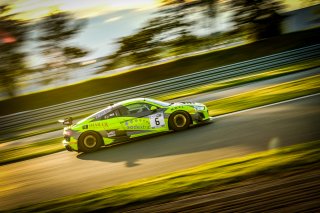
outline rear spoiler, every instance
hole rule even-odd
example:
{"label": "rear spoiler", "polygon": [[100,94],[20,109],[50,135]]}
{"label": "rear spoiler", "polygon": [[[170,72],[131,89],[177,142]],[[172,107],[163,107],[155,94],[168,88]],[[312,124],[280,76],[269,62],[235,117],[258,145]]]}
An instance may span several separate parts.
{"label": "rear spoiler", "polygon": [[73,118],[72,117],[68,117],[63,120],[61,119],[62,120],[58,120],[58,122],[63,124],[64,125],[68,126],[73,124],[72,121],[73,123]]}

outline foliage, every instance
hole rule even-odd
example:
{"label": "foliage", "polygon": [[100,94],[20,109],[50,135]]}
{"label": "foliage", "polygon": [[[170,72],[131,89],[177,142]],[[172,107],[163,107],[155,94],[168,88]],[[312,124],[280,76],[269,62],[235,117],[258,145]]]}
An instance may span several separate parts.
{"label": "foliage", "polygon": [[86,56],[88,52],[78,47],[74,47],[68,46],[70,47],[64,47],[63,49],[63,53],[67,58],[72,59],[80,58]]}
{"label": "foliage", "polygon": [[[192,19],[194,27],[202,29],[205,28],[207,32],[207,34],[211,34],[211,36],[217,36],[217,30],[217,23],[215,22],[218,12],[219,14],[219,8],[224,4],[219,2],[218,0],[162,0],[163,5],[163,9],[169,7],[169,9],[179,11],[183,11],[187,14],[186,17]],[[195,29],[192,31],[196,31]]]}
{"label": "foliage", "polygon": [[8,5],[2,5],[0,8],[0,71],[1,76],[0,83],[6,90],[9,96],[14,96],[16,87],[15,82],[16,78],[24,71],[26,71],[24,61],[26,55],[21,49],[21,48],[26,40],[27,34],[27,23],[23,21],[14,19],[14,14],[8,14],[9,10],[10,9]]}
{"label": "foliage", "polygon": [[[171,46],[174,48],[182,42],[188,39],[193,39],[188,28],[191,24],[191,22],[185,18],[185,13],[174,10],[164,10],[157,12],[156,17],[150,20],[141,28],[137,32],[132,35],[122,38],[117,41],[119,48],[114,55],[113,53],[109,58],[113,61],[109,64],[109,68],[114,67],[118,63],[121,58],[125,58],[126,64],[140,64],[149,62],[157,60],[161,58],[161,52],[165,49]],[[172,41],[174,42],[167,42]]]}
{"label": "foliage", "polygon": [[[281,34],[280,25],[283,18],[279,13],[280,10],[284,8],[283,4],[277,0],[229,0],[224,3],[229,9],[233,14],[233,20],[235,27],[249,34],[253,34],[257,39],[265,38]],[[210,18],[215,18],[217,14],[219,4],[217,0],[193,0],[189,1],[183,0],[163,0],[164,5],[174,5],[181,9],[188,9],[192,12],[191,8],[205,8],[206,15]]]}
{"label": "foliage", "polygon": [[53,13],[43,19],[39,24],[39,35],[37,39],[43,44],[39,47],[42,49],[42,54],[48,59],[47,68],[55,70],[56,74],[61,74],[64,79],[66,69],[70,63],[71,64],[73,59],[84,57],[88,52],[80,47],[72,46],[67,42],[76,36],[81,30],[85,24],[84,20],[75,20],[71,14],[67,12],[56,12],[58,13]]}
{"label": "foliage", "polygon": [[302,7],[307,7],[315,5],[320,4],[320,0],[300,0],[300,3]]}
{"label": "foliage", "polygon": [[253,35],[256,39],[260,39],[280,35],[281,33],[280,25],[284,17],[278,12],[285,7],[283,5],[279,0],[230,0],[229,5],[232,10],[234,14],[233,19],[237,28],[247,32],[249,35]]}
{"label": "foliage", "polygon": [[[120,39],[117,43],[120,47],[117,52],[109,57],[111,63],[107,64],[107,69],[110,69],[135,64],[142,64],[148,62],[157,60],[168,56],[180,54],[201,49],[204,43],[201,43],[201,39],[194,35],[191,29],[198,24],[194,15],[196,13],[203,13],[209,20],[209,28],[214,28],[213,22],[217,15],[218,11],[218,7],[225,8],[227,5],[233,14],[233,21],[237,27],[229,35],[245,32],[259,39],[273,36],[281,34],[280,25],[283,18],[279,12],[284,6],[276,0],[266,1],[268,0],[232,0],[226,1],[222,4],[217,0],[162,0],[163,5],[154,18],[148,22],[134,34]],[[219,39],[211,40],[211,45],[207,44],[207,48],[212,46],[215,43],[219,43]],[[208,21],[203,16],[199,22],[204,22]],[[223,35],[217,33],[213,36],[219,38]],[[213,31],[215,29],[209,29],[208,32]]]}
{"label": "foliage", "polygon": [[217,5],[219,0],[190,0],[192,1],[184,0],[162,0],[163,6],[169,6],[167,5],[173,6],[180,10],[183,9],[188,9],[197,7],[198,8],[204,9],[204,12],[205,10],[207,16],[213,18],[216,16],[217,10]]}

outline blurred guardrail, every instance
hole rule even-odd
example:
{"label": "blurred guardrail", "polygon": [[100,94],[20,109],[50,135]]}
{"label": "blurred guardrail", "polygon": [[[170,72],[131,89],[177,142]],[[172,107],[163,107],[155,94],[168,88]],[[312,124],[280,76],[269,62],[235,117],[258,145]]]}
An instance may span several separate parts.
{"label": "blurred guardrail", "polygon": [[132,87],[111,92],[90,97],[55,105],[37,109],[8,115],[0,117],[0,128],[1,132],[9,133],[11,129],[23,129],[43,122],[55,120],[69,116],[84,114],[103,108],[112,103],[131,98],[140,97],[152,97],[169,92],[176,91],[202,85],[243,75],[262,72],[269,69],[292,64],[302,61],[312,59],[319,60],[320,56],[320,44],[309,46],[271,55],[255,59],[245,61],[220,67],[172,78]]}

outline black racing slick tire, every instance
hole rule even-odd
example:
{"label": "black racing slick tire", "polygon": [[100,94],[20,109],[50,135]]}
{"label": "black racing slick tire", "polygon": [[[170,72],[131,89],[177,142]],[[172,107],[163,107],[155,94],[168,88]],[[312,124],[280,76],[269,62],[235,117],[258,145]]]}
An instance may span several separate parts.
{"label": "black racing slick tire", "polygon": [[174,112],[169,118],[169,124],[171,129],[175,131],[179,131],[184,130],[188,128],[191,122],[191,121],[190,117],[188,113],[183,111],[177,111],[179,112]]}
{"label": "black racing slick tire", "polygon": [[79,150],[79,151],[87,153],[88,152],[93,152],[97,150],[101,147],[102,143],[102,139],[98,132],[91,131],[87,131],[89,132],[84,132],[80,137],[78,142]]}

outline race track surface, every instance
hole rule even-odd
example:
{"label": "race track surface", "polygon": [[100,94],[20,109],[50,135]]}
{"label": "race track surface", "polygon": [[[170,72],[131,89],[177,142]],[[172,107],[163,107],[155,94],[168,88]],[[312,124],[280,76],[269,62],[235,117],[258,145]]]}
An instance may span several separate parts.
{"label": "race track surface", "polygon": [[275,147],[284,146],[320,139],[319,125],[320,103],[320,94],[309,97],[271,106],[215,118],[213,123],[203,126],[190,129],[186,131],[161,135],[134,142],[103,149],[95,153],[85,154],[71,153],[66,151],[0,167],[0,178],[1,182],[0,193],[0,210],[57,198],[63,196],[77,194],[142,178],[170,172],[225,158],[235,157]]}

